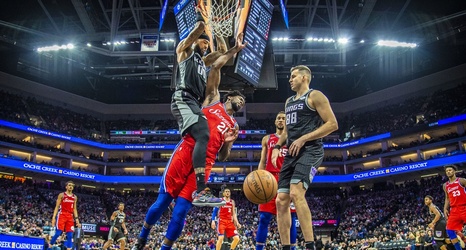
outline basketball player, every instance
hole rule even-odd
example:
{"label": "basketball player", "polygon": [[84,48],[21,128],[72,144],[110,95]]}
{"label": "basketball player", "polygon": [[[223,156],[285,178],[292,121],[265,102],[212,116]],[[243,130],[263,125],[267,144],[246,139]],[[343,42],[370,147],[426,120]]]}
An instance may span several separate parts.
{"label": "basketball player", "polygon": [[103,245],[103,250],[105,250],[110,246],[113,244],[114,240],[120,243],[120,248],[118,249],[125,249],[126,239],[125,241],[125,236],[128,232],[126,227],[125,220],[126,214],[123,212],[124,208],[124,203],[120,202],[118,205],[118,210],[113,212],[110,219],[112,225],[110,229],[107,242]]}
{"label": "basketball player", "polygon": [[427,206],[429,210],[429,214],[433,216],[434,217],[431,223],[427,224],[433,231],[435,243],[436,241],[438,246],[441,250],[447,250],[447,245],[451,241],[447,238],[446,229],[446,220],[444,215],[441,211],[436,205],[432,203],[433,201],[433,197],[429,195],[425,196],[424,201],[424,202],[426,206]]}
{"label": "basketball player", "polygon": [[280,148],[287,142],[288,151],[279,175],[278,192],[276,200],[277,210],[277,222],[282,245],[282,249],[290,249],[290,234],[291,218],[289,206],[291,201],[294,203],[302,232],[306,243],[305,248],[315,250],[314,236],[312,226],[312,218],[310,210],[305,198],[305,194],[317,171],[317,167],[322,163],[324,154],[322,138],[334,131],[338,129],[338,124],[327,97],[321,92],[309,88],[312,76],[309,67],[302,65],[291,68],[290,84],[292,90],[297,94],[287,99],[285,106],[286,120],[285,130],[274,148],[272,155],[272,164],[277,167],[277,160],[280,153]]}
{"label": "basketball player", "polygon": [[[133,248],[135,250],[142,250],[146,243],[151,228],[159,219],[163,213],[169,206],[173,199],[177,200],[172,212],[172,217],[169,223],[161,250],[170,249],[176,240],[181,234],[186,216],[192,205],[193,198],[192,194],[196,189],[196,176],[193,171],[191,157],[195,143],[194,139],[190,134],[186,134],[177,146],[172,155],[163,175],[158,197],[154,204],[150,207],[146,215],[145,221],[137,242]],[[208,119],[208,125],[210,135],[207,152],[206,166],[207,174],[204,181],[208,180],[212,166],[213,166],[217,157],[219,161],[225,161],[229,156],[233,142],[235,141],[238,135],[238,125],[232,115],[243,108],[245,104],[245,97],[238,91],[232,91],[227,93],[223,99],[223,104],[220,100],[220,94],[218,90],[220,82],[220,69],[231,57],[245,47],[246,44],[242,44],[242,34],[237,37],[236,45],[226,53],[218,58],[210,70],[206,88],[206,99],[203,103],[204,108],[201,110]]]}
{"label": "basketball player", "polygon": [[446,165],[445,168],[446,175],[449,180],[443,185],[443,189],[445,193],[444,213],[447,218],[446,231],[450,239],[456,250],[461,250],[460,242],[457,237],[458,234],[466,243],[466,237],[463,235],[462,230],[465,223],[466,225],[466,179],[456,177],[456,171],[459,169],[454,165]]}
{"label": "basketball player", "polygon": [[[214,208],[212,216],[212,221],[211,225],[212,229],[217,228],[218,238],[216,245],[216,250],[221,250],[223,243],[225,235],[229,238],[233,237],[233,240],[231,244],[230,249],[235,249],[238,244],[240,240],[237,229],[241,229],[241,224],[238,222],[235,203],[233,199],[231,199],[231,192],[229,188],[225,188],[223,192],[223,200],[227,203],[219,208],[217,207]],[[218,227],[216,227],[216,222],[218,218]]]}
{"label": "basketball player", "polygon": [[[277,167],[273,166],[271,159],[273,149],[283,132],[285,127],[286,116],[284,111],[280,111],[277,115],[275,121],[276,130],[274,134],[264,136],[262,140],[262,145],[261,158],[258,167],[259,170],[266,170],[274,175],[278,183],[278,176],[283,163],[284,157],[286,156],[287,150],[286,146],[283,146],[280,150],[277,160]],[[256,237],[256,250],[260,250],[264,249],[268,232],[268,227],[272,217],[276,215],[277,211],[276,209],[275,198],[265,204],[259,204],[259,211],[260,217]],[[291,212],[292,218],[290,232],[290,243],[295,247],[297,234],[296,227],[296,212],[293,205]]]}
{"label": "basketball player", "polygon": [[206,152],[209,138],[209,131],[206,117],[201,110],[201,105],[205,99],[206,85],[206,66],[210,66],[220,55],[226,52],[226,45],[222,38],[217,39],[219,50],[204,57],[209,47],[210,39],[208,35],[203,32],[206,26],[200,9],[196,7],[197,19],[195,27],[186,38],[181,41],[176,48],[177,60],[179,64],[177,73],[179,73],[175,91],[172,96],[171,107],[171,111],[178,123],[181,135],[189,134],[195,141],[194,152],[191,157],[196,177],[197,186],[194,203],[202,203],[201,206],[213,206],[220,205],[221,199],[214,196],[206,186],[205,179]]}
{"label": "basketball player", "polygon": [[74,224],[76,223],[76,227],[81,227],[78,217],[77,208],[77,196],[73,194],[73,190],[75,185],[73,181],[67,181],[65,187],[66,185],[66,191],[59,194],[56,203],[52,218],[52,225],[56,225],[56,231],[50,243],[53,246],[56,242],[58,237],[64,232],[66,232],[66,240],[64,244],[67,249],[72,249],[72,243]]}

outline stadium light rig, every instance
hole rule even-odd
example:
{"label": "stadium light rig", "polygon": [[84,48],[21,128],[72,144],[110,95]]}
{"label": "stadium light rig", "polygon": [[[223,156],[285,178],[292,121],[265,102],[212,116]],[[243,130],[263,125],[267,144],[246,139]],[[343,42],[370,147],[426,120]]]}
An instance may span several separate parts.
{"label": "stadium light rig", "polygon": [[57,46],[59,45],[47,46],[37,48],[37,52],[47,52],[51,51],[66,50],[70,50],[74,49],[75,46],[72,44],[70,43],[66,45]]}
{"label": "stadium light rig", "polygon": [[392,40],[379,40],[377,43],[378,46],[395,47],[404,47],[413,48],[417,47],[417,44],[415,43],[400,42]]}

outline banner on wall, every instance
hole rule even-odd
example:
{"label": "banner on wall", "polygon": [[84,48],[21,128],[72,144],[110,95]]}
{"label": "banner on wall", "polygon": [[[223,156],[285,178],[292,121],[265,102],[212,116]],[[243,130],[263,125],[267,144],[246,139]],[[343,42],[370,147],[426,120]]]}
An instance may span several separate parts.
{"label": "banner on wall", "polygon": [[159,35],[157,34],[142,34],[141,37],[141,51],[158,51],[159,49]]}
{"label": "banner on wall", "polygon": [[9,250],[19,250],[17,249],[26,250],[43,250],[45,245],[44,238],[38,237],[32,237],[15,235],[5,234],[1,234],[0,232],[0,249]]}
{"label": "banner on wall", "polygon": [[[95,174],[81,171],[61,168],[40,164],[5,158],[0,158],[0,166],[3,166],[17,169],[30,171],[83,180],[106,183],[125,183],[158,184],[162,181],[162,176],[112,176]],[[466,154],[462,154],[452,156],[394,166],[344,175],[318,175],[313,178],[313,183],[346,183],[394,175],[434,168],[443,166],[449,164],[453,164],[466,162]],[[218,176],[212,175],[208,181],[212,183],[222,183],[226,182],[241,183],[244,181],[245,175],[226,176]]]}

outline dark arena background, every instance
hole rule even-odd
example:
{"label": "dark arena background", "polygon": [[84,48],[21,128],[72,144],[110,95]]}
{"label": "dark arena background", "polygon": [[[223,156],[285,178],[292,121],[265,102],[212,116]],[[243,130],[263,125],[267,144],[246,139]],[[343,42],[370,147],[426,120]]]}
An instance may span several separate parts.
{"label": "dark arena background", "polygon": [[[261,154],[261,140],[266,135],[275,132],[275,116],[284,106],[286,98],[294,94],[289,85],[290,68],[297,65],[307,65],[312,71],[311,87],[321,91],[329,98],[340,129],[324,138],[325,158],[306,195],[312,214],[317,249],[407,249],[424,250],[437,249],[436,242],[429,243],[431,219],[423,197],[431,194],[436,205],[443,209],[445,195],[441,185],[447,181],[444,166],[450,164],[458,166],[457,176],[465,177],[466,163],[466,1],[402,0],[250,0],[251,5],[261,4],[268,16],[260,37],[254,37],[253,11],[244,22],[245,38],[264,46],[262,51],[245,50],[239,55],[253,56],[260,67],[243,70],[249,62],[238,57],[222,69],[221,93],[231,90],[239,90],[246,95],[246,108],[234,115],[241,129],[228,160],[215,163],[209,182],[216,194],[225,187],[231,188],[241,225],[239,249],[255,249],[255,239],[259,217],[257,207],[243,196],[242,186],[245,176],[258,167]],[[125,203],[128,250],[135,244],[147,210],[156,199],[165,167],[180,137],[177,124],[169,110],[177,67],[175,49],[185,29],[194,26],[187,10],[179,11],[176,5],[192,7],[194,1],[160,0],[14,0],[0,3],[0,249],[43,249],[55,232],[50,223],[58,194],[65,190],[65,182],[71,180],[76,184],[74,192],[78,197],[78,212],[84,235],[78,249],[101,249],[110,229],[110,217],[120,201]],[[210,227],[212,209],[195,207],[188,214],[183,232],[172,249],[214,249],[218,234]],[[171,213],[169,209],[151,230],[147,248],[160,249]],[[279,249],[281,244],[274,219],[267,238],[267,249]],[[298,249],[304,249],[304,239],[298,227]],[[234,45],[234,37],[228,37],[229,46]]]}

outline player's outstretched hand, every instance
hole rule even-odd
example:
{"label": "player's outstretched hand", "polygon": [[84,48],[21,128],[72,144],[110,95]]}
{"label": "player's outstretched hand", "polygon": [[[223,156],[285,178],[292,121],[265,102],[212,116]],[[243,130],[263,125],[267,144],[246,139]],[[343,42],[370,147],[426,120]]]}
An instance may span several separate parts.
{"label": "player's outstretched hand", "polygon": [[216,225],[215,221],[212,221],[211,224],[211,228],[215,230],[216,226]]}
{"label": "player's outstretched hand", "polygon": [[244,35],[244,33],[239,33],[236,38],[236,44],[235,44],[238,50],[239,51],[245,48],[247,44],[247,42],[243,43]]}
{"label": "player's outstretched hand", "polygon": [[224,138],[225,142],[232,142],[236,140],[238,136],[238,130],[234,128],[230,128],[226,133],[225,131]]}

